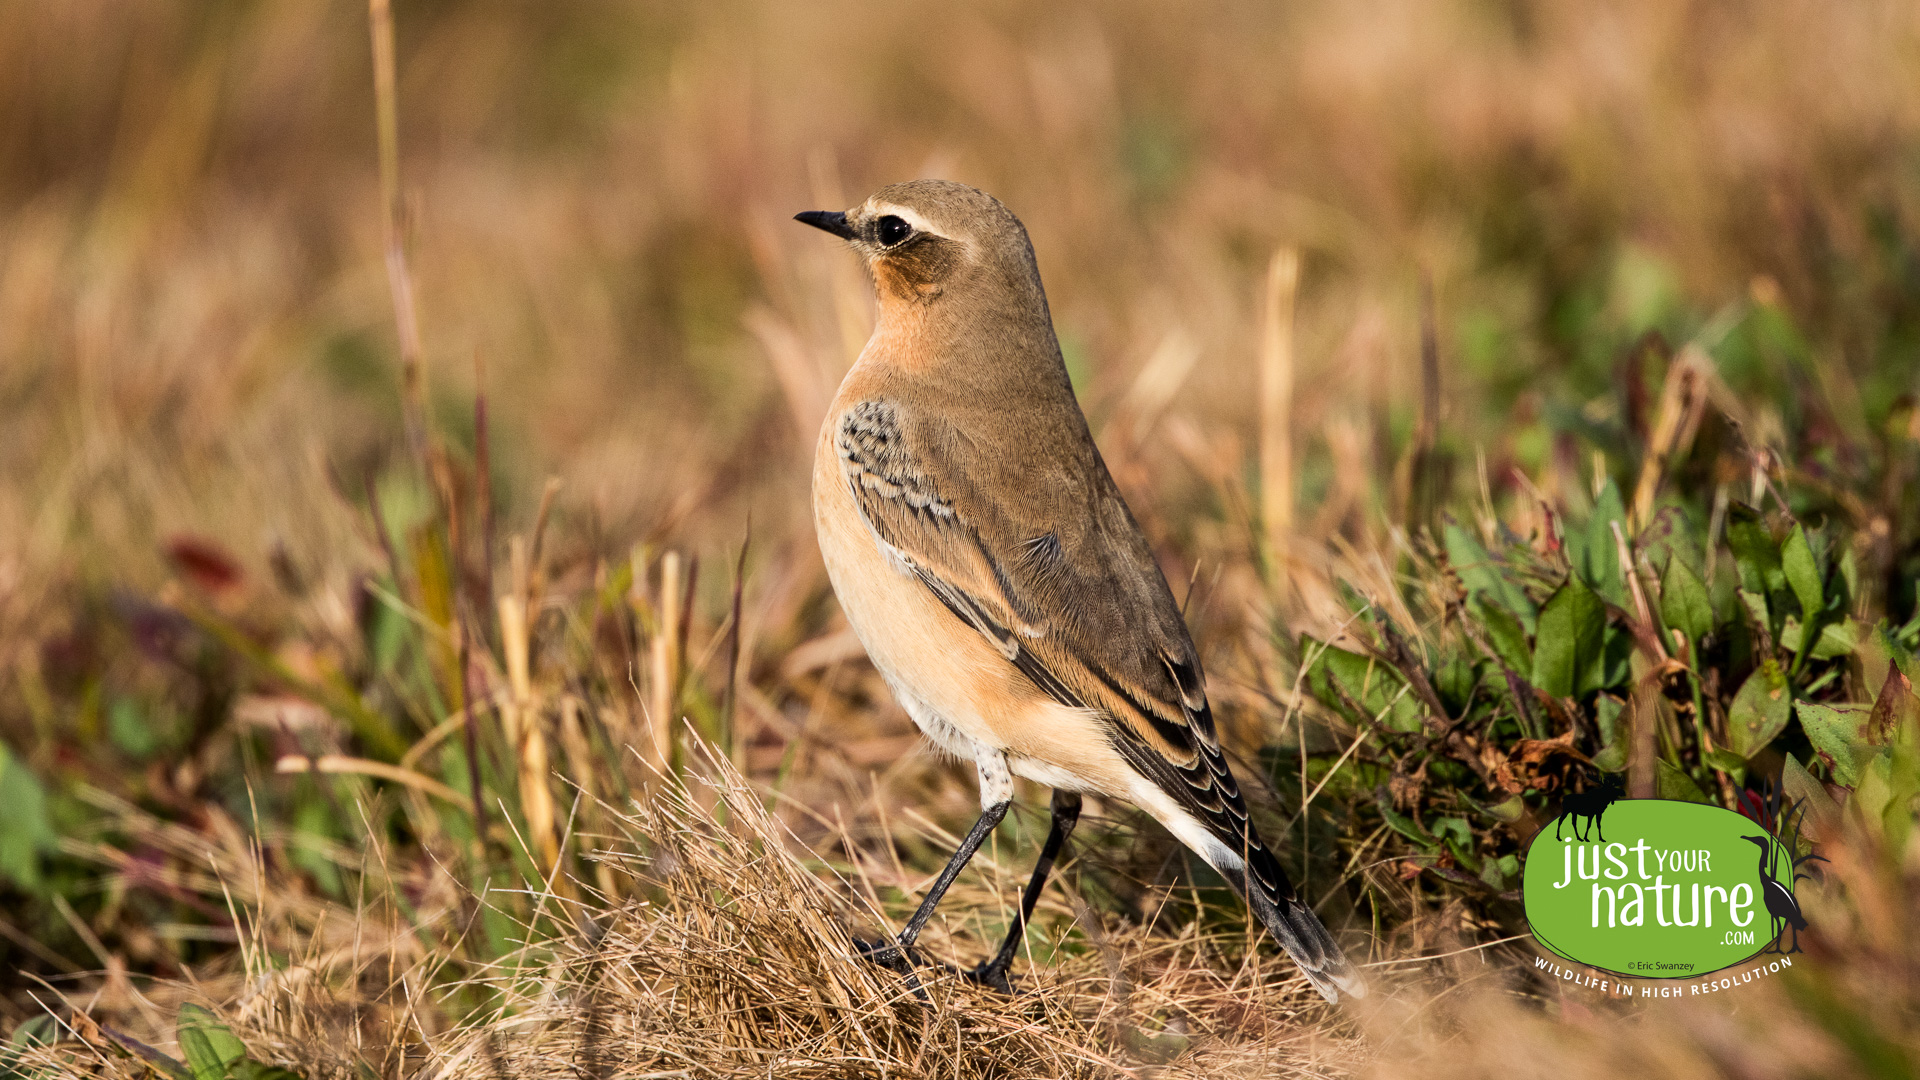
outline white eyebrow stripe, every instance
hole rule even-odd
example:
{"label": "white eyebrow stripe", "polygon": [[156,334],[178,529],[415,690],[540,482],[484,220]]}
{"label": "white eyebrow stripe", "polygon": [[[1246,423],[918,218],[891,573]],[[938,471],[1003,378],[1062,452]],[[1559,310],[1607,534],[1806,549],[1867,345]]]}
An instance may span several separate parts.
{"label": "white eyebrow stripe", "polygon": [[890,215],[900,217],[913,227],[916,232],[939,236],[945,239],[951,239],[931,226],[927,220],[912,209],[894,204],[885,202],[872,204],[872,212],[875,217]]}

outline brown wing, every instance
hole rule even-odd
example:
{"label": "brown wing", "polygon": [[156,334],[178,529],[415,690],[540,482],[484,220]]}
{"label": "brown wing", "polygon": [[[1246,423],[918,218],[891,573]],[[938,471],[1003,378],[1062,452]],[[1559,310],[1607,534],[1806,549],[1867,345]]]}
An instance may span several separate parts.
{"label": "brown wing", "polygon": [[[1108,722],[1112,743],[1128,761],[1248,862],[1264,892],[1277,901],[1293,897],[1292,887],[1254,829],[1221,749],[1207,703],[1198,657],[1164,577],[1089,438],[1079,461],[1030,462],[1006,472],[1018,448],[981,448],[956,431],[883,399],[858,402],[844,413],[834,441],[856,503],[886,554],[916,576],[947,608],[986,637],[1043,692],[1066,705],[1090,710]],[[1018,521],[1007,500],[980,497],[975,477],[990,476],[1001,491],[1017,486]]]}

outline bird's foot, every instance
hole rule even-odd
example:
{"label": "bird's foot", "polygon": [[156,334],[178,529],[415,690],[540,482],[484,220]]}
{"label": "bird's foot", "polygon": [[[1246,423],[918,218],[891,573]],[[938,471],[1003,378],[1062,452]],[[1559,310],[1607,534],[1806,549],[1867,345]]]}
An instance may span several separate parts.
{"label": "bird's foot", "polygon": [[959,970],[959,975],[970,981],[997,991],[1006,996],[1015,996],[1016,992],[1013,988],[1007,966],[986,961],[970,969]]}
{"label": "bird's foot", "polygon": [[990,960],[965,969],[941,962],[928,960],[914,948],[887,941],[872,941],[856,938],[854,942],[857,955],[870,962],[907,977],[911,980],[915,995],[925,1000],[926,996],[915,972],[917,968],[929,968],[963,978],[1011,997],[1016,994],[1006,965],[999,965]]}
{"label": "bird's foot", "polygon": [[854,943],[857,955],[871,962],[900,974],[910,974],[920,959],[916,951],[909,946],[904,947],[890,941],[871,941],[855,938]]}
{"label": "bird's foot", "polygon": [[904,976],[914,997],[925,1004],[931,1000],[913,969],[921,962],[917,950],[889,941],[869,941],[855,937],[854,942],[857,955],[870,962]]}

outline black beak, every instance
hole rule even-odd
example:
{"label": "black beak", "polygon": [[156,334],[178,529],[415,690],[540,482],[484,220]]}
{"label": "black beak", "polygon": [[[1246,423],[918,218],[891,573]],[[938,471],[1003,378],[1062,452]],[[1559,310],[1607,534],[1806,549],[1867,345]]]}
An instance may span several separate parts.
{"label": "black beak", "polygon": [[849,224],[845,213],[834,211],[807,211],[794,215],[796,220],[850,241],[855,239],[857,234]]}

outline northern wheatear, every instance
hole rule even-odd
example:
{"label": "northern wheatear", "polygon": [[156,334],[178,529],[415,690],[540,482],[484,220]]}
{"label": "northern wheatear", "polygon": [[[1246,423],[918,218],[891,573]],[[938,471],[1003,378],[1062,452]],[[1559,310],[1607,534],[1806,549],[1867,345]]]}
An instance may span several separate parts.
{"label": "northern wheatear", "polygon": [[1102,460],[1070,385],[1028,236],[1019,220],[995,198],[959,183],[926,180],[889,186],[851,210],[801,212],[797,220],[844,238],[864,260],[880,298],[878,326],[838,391],[818,441],[813,478],[815,523],[826,565],[847,619],[900,703],[934,743],[977,765],[984,811],[897,940],[878,957],[898,967],[948,887],[1010,807],[1015,775],[1053,788],[1051,829],[1011,930],[995,956],[968,974],[1005,991],[1008,970],[1049,870],[1076,822],[1083,791],[1124,798],[1142,807],[1228,879],[1325,998],[1364,994],[1364,985],[1254,828],[1215,733],[1195,647],[1156,560]]}

